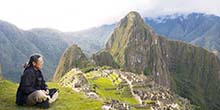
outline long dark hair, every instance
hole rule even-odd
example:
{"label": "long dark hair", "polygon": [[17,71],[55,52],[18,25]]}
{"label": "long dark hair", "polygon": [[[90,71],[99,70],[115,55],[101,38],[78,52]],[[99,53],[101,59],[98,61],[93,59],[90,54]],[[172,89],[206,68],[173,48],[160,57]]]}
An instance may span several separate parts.
{"label": "long dark hair", "polygon": [[23,65],[24,69],[25,69],[29,67],[33,66],[33,62],[37,63],[38,60],[41,56],[42,58],[42,55],[37,53],[35,53],[31,55],[29,61]]}

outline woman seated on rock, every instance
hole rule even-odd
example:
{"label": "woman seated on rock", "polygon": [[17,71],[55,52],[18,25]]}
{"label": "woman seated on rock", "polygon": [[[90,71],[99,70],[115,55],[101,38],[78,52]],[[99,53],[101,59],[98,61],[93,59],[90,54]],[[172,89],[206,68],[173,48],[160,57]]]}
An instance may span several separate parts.
{"label": "woman seated on rock", "polygon": [[17,90],[16,99],[16,104],[19,105],[25,105],[36,106],[44,108],[49,108],[50,104],[51,103],[55,101],[58,97],[58,90],[54,88],[52,89],[48,89],[48,87],[46,83],[42,74],[41,69],[43,65],[43,59],[42,55],[38,54],[32,54],[27,65],[26,63],[24,66],[24,71],[22,76],[21,77],[19,86]]}

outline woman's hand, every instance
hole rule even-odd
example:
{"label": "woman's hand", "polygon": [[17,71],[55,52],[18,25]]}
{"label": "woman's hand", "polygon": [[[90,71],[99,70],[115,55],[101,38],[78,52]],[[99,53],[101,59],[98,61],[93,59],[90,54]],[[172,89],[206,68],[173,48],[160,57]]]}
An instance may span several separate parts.
{"label": "woman's hand", "polygon": [[47,89],[46,92],[47,95],[49,95],[49,89]]}
{"label": "woman's hand", "polygon": [[49,90],[48,89],[46,90],[42,90],[47,96],[49,94]]}

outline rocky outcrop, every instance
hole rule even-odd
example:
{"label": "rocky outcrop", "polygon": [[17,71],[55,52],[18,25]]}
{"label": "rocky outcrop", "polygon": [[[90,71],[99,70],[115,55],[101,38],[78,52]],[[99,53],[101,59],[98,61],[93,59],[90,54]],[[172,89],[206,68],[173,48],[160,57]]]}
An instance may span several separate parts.
{"label": "rocky outcrop", "polygon": [[[153,76],[154,81],[158,84],[166,87],[170,89],[178,94],[191,100],[194,104],[199,105],[201,110],[214,109],[220,109],[220,96],[219,91],[220,86],[218,85],[220,81],[220,64],[216,55],[202,48],[198,47],[192,45],[177,41],[170,41],[165,38],[154,33],[152,29],[147,25],[145,25],[143,20],[140,15],[136,12],[130,12],[127,16],[122,19],[116,27],[111,37],[108,41],[105,48],[104,53],[112,56],[114,62],[126,71],[130,71],[136,73],[143,73],[147,75]],[[101,66],[106,65],[113,66],[108,64],[105,57],[99,57],[99,55],[94,55],[96,64],[98,64]],[[97,53],[102,55],[102,52]]]}

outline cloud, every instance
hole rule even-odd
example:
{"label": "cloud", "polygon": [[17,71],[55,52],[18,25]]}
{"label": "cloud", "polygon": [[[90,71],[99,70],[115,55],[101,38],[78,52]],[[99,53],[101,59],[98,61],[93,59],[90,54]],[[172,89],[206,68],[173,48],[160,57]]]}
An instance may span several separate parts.
{"label": "cloud", "polygon": [[178,13],[187,14],[194,12],[204,13],[209,14],[214,14],[220,16],[220,10],[219,6],[220,2],[219,0],[152,0],[153,4],[153,8],[149,10],[149,9],[144,10],[144,14],[145,16],[149,16],[154,17],[163,15],[172,14]]}
{"label": "cloud", "polygon": [[97,26],[104,24],[108,24],[113,23],[119,20],[126,15],[129,11],[138,11],[143,16],[147,16],[152,17],[169,14],[179,13],[201,12],[206,13],[220,15],[220,11],[217,5],[220,4],[220,1],[216,0],[0,0],[0,19],[3,20],[8,21],[14,24],[23,29],[29,29],[37,27],[41,28],[42,27],[54,28],[63,31],[76,31]]}

